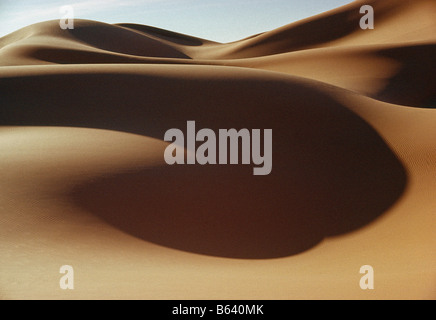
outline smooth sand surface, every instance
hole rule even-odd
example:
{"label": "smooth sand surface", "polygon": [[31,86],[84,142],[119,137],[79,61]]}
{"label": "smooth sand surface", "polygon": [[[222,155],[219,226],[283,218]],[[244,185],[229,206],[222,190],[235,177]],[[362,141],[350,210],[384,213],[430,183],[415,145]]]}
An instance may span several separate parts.
{"label": "smooth sand surface", "polygon": [[[131,24],[112,25],[77,19],[74,30],[60,30],[57,20],[33,25],[0,39],[0,268],[0,299],[436,299],[435,215],[436,201],[436,25],[434,0],[379,0],[366,2],[358,1],[332,11],[230,44],[222,44],[151,27]],[[252,176],[252,166],[167,166],[163,155],[168,143],[162,140],[167,129],[185,127],[188,120],[195,120],[198,128],[223,129],[273,129],[273,170],[270,176]],[[359,29],[360,5],[373,4],[376,14],[376,30]],[[59,267],[70,264],[75,269],[75,291],[59,289]],[[363,264],[375,267],[375,290],[363,291],[359,285]]]}

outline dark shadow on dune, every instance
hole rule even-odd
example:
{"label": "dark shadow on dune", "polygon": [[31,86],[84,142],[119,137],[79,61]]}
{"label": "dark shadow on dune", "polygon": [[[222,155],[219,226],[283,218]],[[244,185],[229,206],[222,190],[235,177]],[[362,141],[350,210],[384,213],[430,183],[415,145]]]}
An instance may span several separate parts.
{"label": "dark shadow on dune", "polygon": [[429,100],[424,102],[421,107],[424,108],[432,109],[436,109],[436,97],[434,97],[430,99]]}
{"label": "dark shadow on dune", "polygon": [[391,103],[415,107],[434,108],[431,102],[436,100],[436,45],[416,45],[380,51],[380,55],[393,59],[401,63],[401,67],[395,76],[391,78],[386,87],[374,97],[377,99]]}
{"label": "dark shadow on dune", "polygon": [[299,82],[277,78],[271,73],[210,67],[207,74],[196,74],[197,67],[164,68],[160,65],[159,70],[150,68],[150,76],[108,73],[80,75],[69,74],[52,76],[25,77],[0,80],[1,100],[0,125],[34,125],[87,127],[125,131],[162,139],[168,129],[175,128],[186,129],[186,120],[195,120],[198,128],[210,128],[216,132],[222,128],[273,129],[273,170],[270,176],[252,176],[252,166],[166,166],[106,177],[80,186],[70,193],[75,204],[122,230],[141,239],[172,248],[200,254],[231,258],[254,259],[266,259],[290,256],[306,251],[328,236],[343,234],[364,227],[376,219],[395,203],[402,194],[407,182],[405,169],[377,132],[363,120],[321,90]]}

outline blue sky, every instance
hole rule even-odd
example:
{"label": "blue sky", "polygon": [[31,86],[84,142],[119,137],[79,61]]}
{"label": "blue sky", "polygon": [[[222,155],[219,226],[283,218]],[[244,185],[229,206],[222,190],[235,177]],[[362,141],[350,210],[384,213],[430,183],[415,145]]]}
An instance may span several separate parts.
{"label": "blue sky", "polygon": [[0,0],[0,37],[31,24],[43,21],[59,19],[63,16],[58,9],[65,5],[71,5],[74,9],[76,18],[96,20],[108,23],[121,23],[126,22],[144,24],[221,42],[230,42],[279,27],[287,24],[343,5],[352,2],[352,0],[70,0]]}

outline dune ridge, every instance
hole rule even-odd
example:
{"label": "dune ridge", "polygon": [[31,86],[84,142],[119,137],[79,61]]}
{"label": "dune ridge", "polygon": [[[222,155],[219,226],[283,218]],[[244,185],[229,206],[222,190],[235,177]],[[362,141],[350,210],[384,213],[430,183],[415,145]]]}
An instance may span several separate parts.
{"label": "dune ridge", "polygon": [[[111,299],[434,299],[436,281],[434,247],[434,209],[436,205],[436,125],[436,62],[435,2],[430,0],[375,0],[359,1],[283,27],[231,43],[219,43],[153,27],[126,23],[113,25],[89,20],[75,20],[75,30],[60,30],[57,20],[39,23],[0,38],[0,189],[0,255],[0,298]],[[162,155],[168,143],[162,140],[167,129],[185,127],[188,120],[195,120],[199,127],[217,130],[224,128],[273,129],[273,174],[262,178],[251,176],[248,166],[167,166]],[[59,266],[69,264],[75,267],[79,277],[77,289],[68,293],[59,290]],[[372,264],[377,272],[377,290],[369,292],[359,288],[359,267]],[[373,5],[376,13],[376,30],[359,29],[359,7],[364,4]]]}

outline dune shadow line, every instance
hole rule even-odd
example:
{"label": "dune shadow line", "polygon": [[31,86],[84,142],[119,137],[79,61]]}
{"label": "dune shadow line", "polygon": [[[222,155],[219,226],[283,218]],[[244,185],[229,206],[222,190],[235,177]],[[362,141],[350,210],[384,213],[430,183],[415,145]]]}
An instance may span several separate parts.
{"label": "dune shadow line", "polygon": [[182,67],[169,69],[151,69],[143,75],[117,73],[87,74],[63,74],[2,79],[0,87],[6,94],[2,96],[0,124],[86,127],[124,131],[162,139],[167,129],[186,128],[186,120],[196,120],[197,128],[210,128],[216,132],[221,128],[273,129],[273,170],[270,176],[252,176],[252,166],[166,166],[104,177],[78,186],[69,194],[74,204],[131,235],[167,247],[210,256],[244,259],[270,259],[290,256],[309,250],[326,237],[351,232],[367,225],[377,219],[400,198],[408,181],[404,167],[386,143],[368,123],[322,90],[311,85],[261,72],[250,72],[238,69],[209,68],[207,73],[199,73],[197,68]]}

